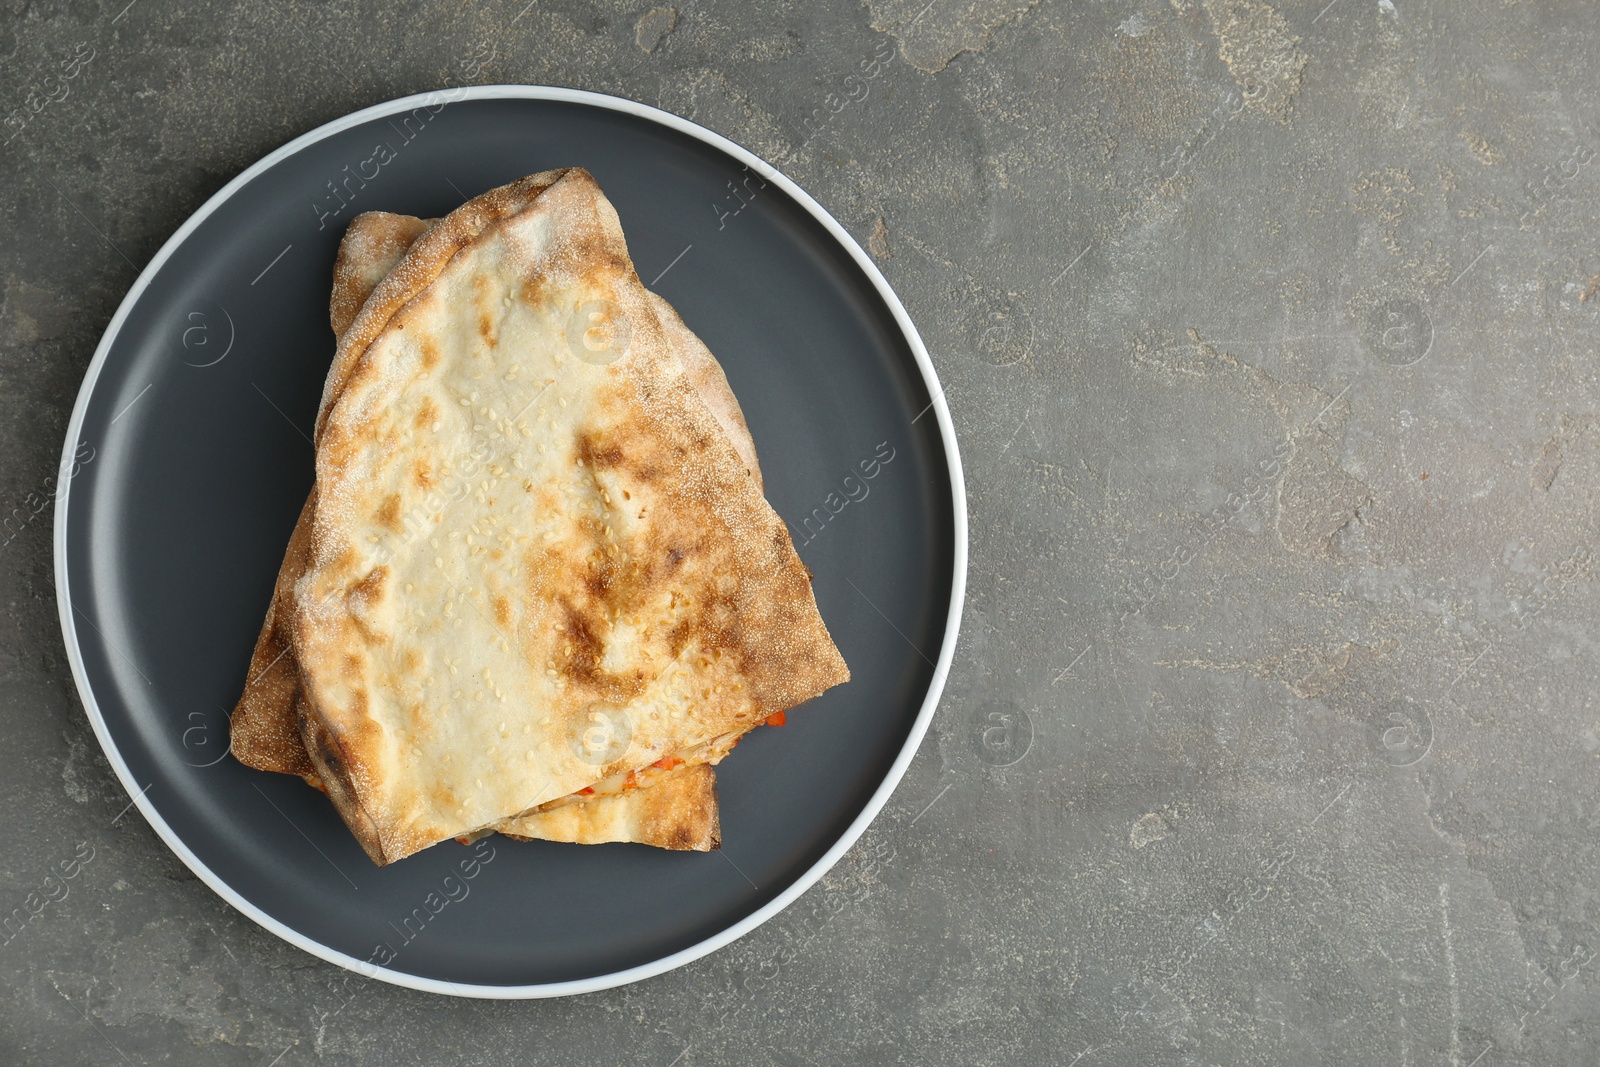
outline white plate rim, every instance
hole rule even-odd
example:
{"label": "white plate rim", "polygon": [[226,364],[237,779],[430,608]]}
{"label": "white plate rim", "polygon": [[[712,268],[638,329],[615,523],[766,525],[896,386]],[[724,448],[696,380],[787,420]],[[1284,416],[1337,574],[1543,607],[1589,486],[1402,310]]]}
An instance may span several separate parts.
{"label": "white plate rim", "polygon": [[962,615],[968,558],[967,514],[963,472],[949,407],[928,352],[901,301],[871,259],[835,217],[778,169],[728,138],[664,110],[616,96],[564,87],[498,84],[438,90],[406,96],[367,107],[317,127],[274,150],[234,177],[181,225],[143,269],[109,323],[86,372],[69,421],[60,471],[71,467],[90,399],[120,329],[157,272],[200,224],[248,182],[290,156],[334,134],[369,121],[445,101],[511,99],[553,101],[585,105],[641,117],[711,145],[778,186],[804,208],[834,237],[869,279],[907,341],[930,394],[948,464],[955,534],[949,616],[930,685],[907,740],[867,805],[829,850],[778,896],[748,916],[697,943],[653,961],[611,973],[570,981],[510,986],[458,983],[423,977],[375,965],[330,948],[275,919],[238,894],[195,855],[159,814],[118,751],[88,681],[75,626],[66,562],[66,532],[72,479],[60,479],[54,514],[54,563],[59,617],[74,681],[99,743],[133,803],[162,840],[193,873],[233,907],[279,937],[314,956],[370,978],[421,991],[474,998],[511,1000],[566,996],[614,988],[674,970],[726,946],[782,912],[833,867],[864,834],[904,776],[929,727],[950,670]]}

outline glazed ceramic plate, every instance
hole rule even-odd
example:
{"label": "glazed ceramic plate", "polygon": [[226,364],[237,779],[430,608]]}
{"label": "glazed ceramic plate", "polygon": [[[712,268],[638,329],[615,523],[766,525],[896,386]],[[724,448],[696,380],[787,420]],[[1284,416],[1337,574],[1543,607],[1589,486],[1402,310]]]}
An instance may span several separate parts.
{"label": "glazed ceramic plate", "polygon": [[[964,496],[954,434],[933,367],[900,301],[843,227],[789,179],[744,149],[690,122],[630,101],[570,90],[500,85],[407,98],[357,112],[296,139],[238,175],[178,230],[146,268],[110,323],[87,374],[70,423],[54,531],[60,614],[75,678],[104,750],[145,817],[180,858],[227,901],[275,933],[322,958],[405,986],[471,996],[530,997],[595,990],[659,973],[718,948],[776,914],[818,879],[863,832],[901,777],[931,719],[955,643],[967,559]],[[635,845],[578,846],[493,838],[475,849],[447,842],[380,870],[367,859],[326,799],[296,778],[248,770],[227,755],[227,714],[237,699],[284,547],[313,479],[312,421],[335,344],[327,321],[331,266],[344,226],[362,210],[441,216],[476,194],[539,170],[578,165],[593,173],[619,213],[640,278],[670,301],[722,362],[755,438],[771,504],[790,526],[826,622],[853,671],[853,680],[790,713],[787,727],[758,729],[719,767],[723,852],[679,854]]]}

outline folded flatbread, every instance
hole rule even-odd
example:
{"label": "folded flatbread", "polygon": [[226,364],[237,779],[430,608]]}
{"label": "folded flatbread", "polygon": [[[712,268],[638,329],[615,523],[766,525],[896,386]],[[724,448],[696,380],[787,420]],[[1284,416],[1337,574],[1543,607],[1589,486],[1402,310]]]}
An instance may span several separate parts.
{"label": "folded flatbread", "polygon": [[808,573],[727,433],[673,353],[670,330],[633,270],[615,212],[587,172],[576,169],[535,176],[475,198],[423,235],[362,306],[340,344],[321,415],[308,569],[294,588],[291,634],[306,702],[300,728],[315,773],[372,859],[385,864],[448,837],[472,834],[619,778],[645,785],[671,765],[714,763],[750,727],[849,678],[816,610]]}
{"label": "folded flatbread", "polygon": [[[684,766],[669,773],[652,775],[647,789],[628,789],[638,781],[609,783],[615,790],[568,798],[575,810],[560,814],[531,813],[498,828],[519,837],[588,843],[600,841],[635,841],[660,847],[700,849],[716,848],[719,838],[714,777],[708,766]],[[288,618],[290,590],[304,571],[311,514],[309,500],[292,536],[269,609],[253,653],[247,684],[231,718],[233,752],[241,762],[258,769],[298,775],[321,788],[303,743],[295,710],[300,677],[282,620]],[[374,290],[433,223],[409,216],[374,211],[357,217],[346,232],[336,259],[329,320],[338,339],[343,337]],[[718,362],[665,301],[651,294],[661,320],[669,330],[675,354],[759,484],[761,480],[753,444],[740,409]],[[343,360],[341,376],[347,379],[350,360]],[[343,389],[341,381],[329,392],[334,397]]]}

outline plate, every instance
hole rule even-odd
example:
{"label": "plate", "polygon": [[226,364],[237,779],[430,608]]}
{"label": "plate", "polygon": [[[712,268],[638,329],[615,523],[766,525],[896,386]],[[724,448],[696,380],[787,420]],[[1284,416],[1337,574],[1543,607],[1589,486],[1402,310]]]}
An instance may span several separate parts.
{"label": "plate", "polygon": [[[74,678],[103,748],[142,813],[175,854],[228,902],[281,937],[326,960],[396,984],[444,993],[507,998],[579,993],[641,979],[701,957],[779,913],[841,857],[883,807],[926,731],[953,655],[966,572],[965,498],[954,432],[931,362],[905,310],[867,256],[830,214],[777,170],[728,140],[678,117],[623,99],[564,89],[494,85],[407,97],[358,112],[297,138],[241,173],[187,221],[146,267],[111,321],[85,377],[66,439],[54,526],[59,610]],[[286,542],[313,479],[312,422],[334,346],[326,312],[336,245],[352,216],[375,208],[435,218],[480,192],[537,171],[576,164],[590,169],[617,209],[640,277],[670,301],[720,360],[750,422],[773,507],[789,524],[822,611],[854,679],[791,713],[787,727],[756,730],[719,769],[723,852],[678,854],[636,845],[579,846],[492,838],[474,847],[446,842],[384,869],[372,866],[324,797],[294,778],[249,770],[227,756],[227,727]]]}

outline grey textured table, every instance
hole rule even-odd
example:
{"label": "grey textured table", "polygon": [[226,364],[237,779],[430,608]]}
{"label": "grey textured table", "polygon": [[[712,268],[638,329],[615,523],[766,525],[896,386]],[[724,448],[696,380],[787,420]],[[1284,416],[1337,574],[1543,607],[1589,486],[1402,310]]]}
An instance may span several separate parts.
{"label": "grey textured table", "polygon": [[[579,3],[297,7],[249,1],[207,11],[161,0],[8,6],[0,22],[4,245],[0,252],[0,597],[0,719],[6,735],[0,913],[12,914],[63,860],[76,873],[0,950],[0,1059],[7,1063],[962,1064],[1581,1064],[1600,1059],[1596,830],[1600,828],[1600,720],[1594,695],[1600,302],[1596,23],[1586,4],[1385,0],[932,0],[610,9]],[[137,816],[98,750],[66,669],[55,615],[48,496],[71,404],[97,339],[139,268],[204,198],[269,149],[327,119],[448,80],[566,84],[629,96],[686,115],[780,163],[869,247],[917,320],[947,387],[966,461],[973,563],[962,643],[934,728],[888,809],[854,853],[791,910],[732,947],[669,975],[608,993],[545,1003],[469,1003],[355,980],[257,929],[188,873]],[[893,57],[870,82],[851,77],[873,55]]]}

